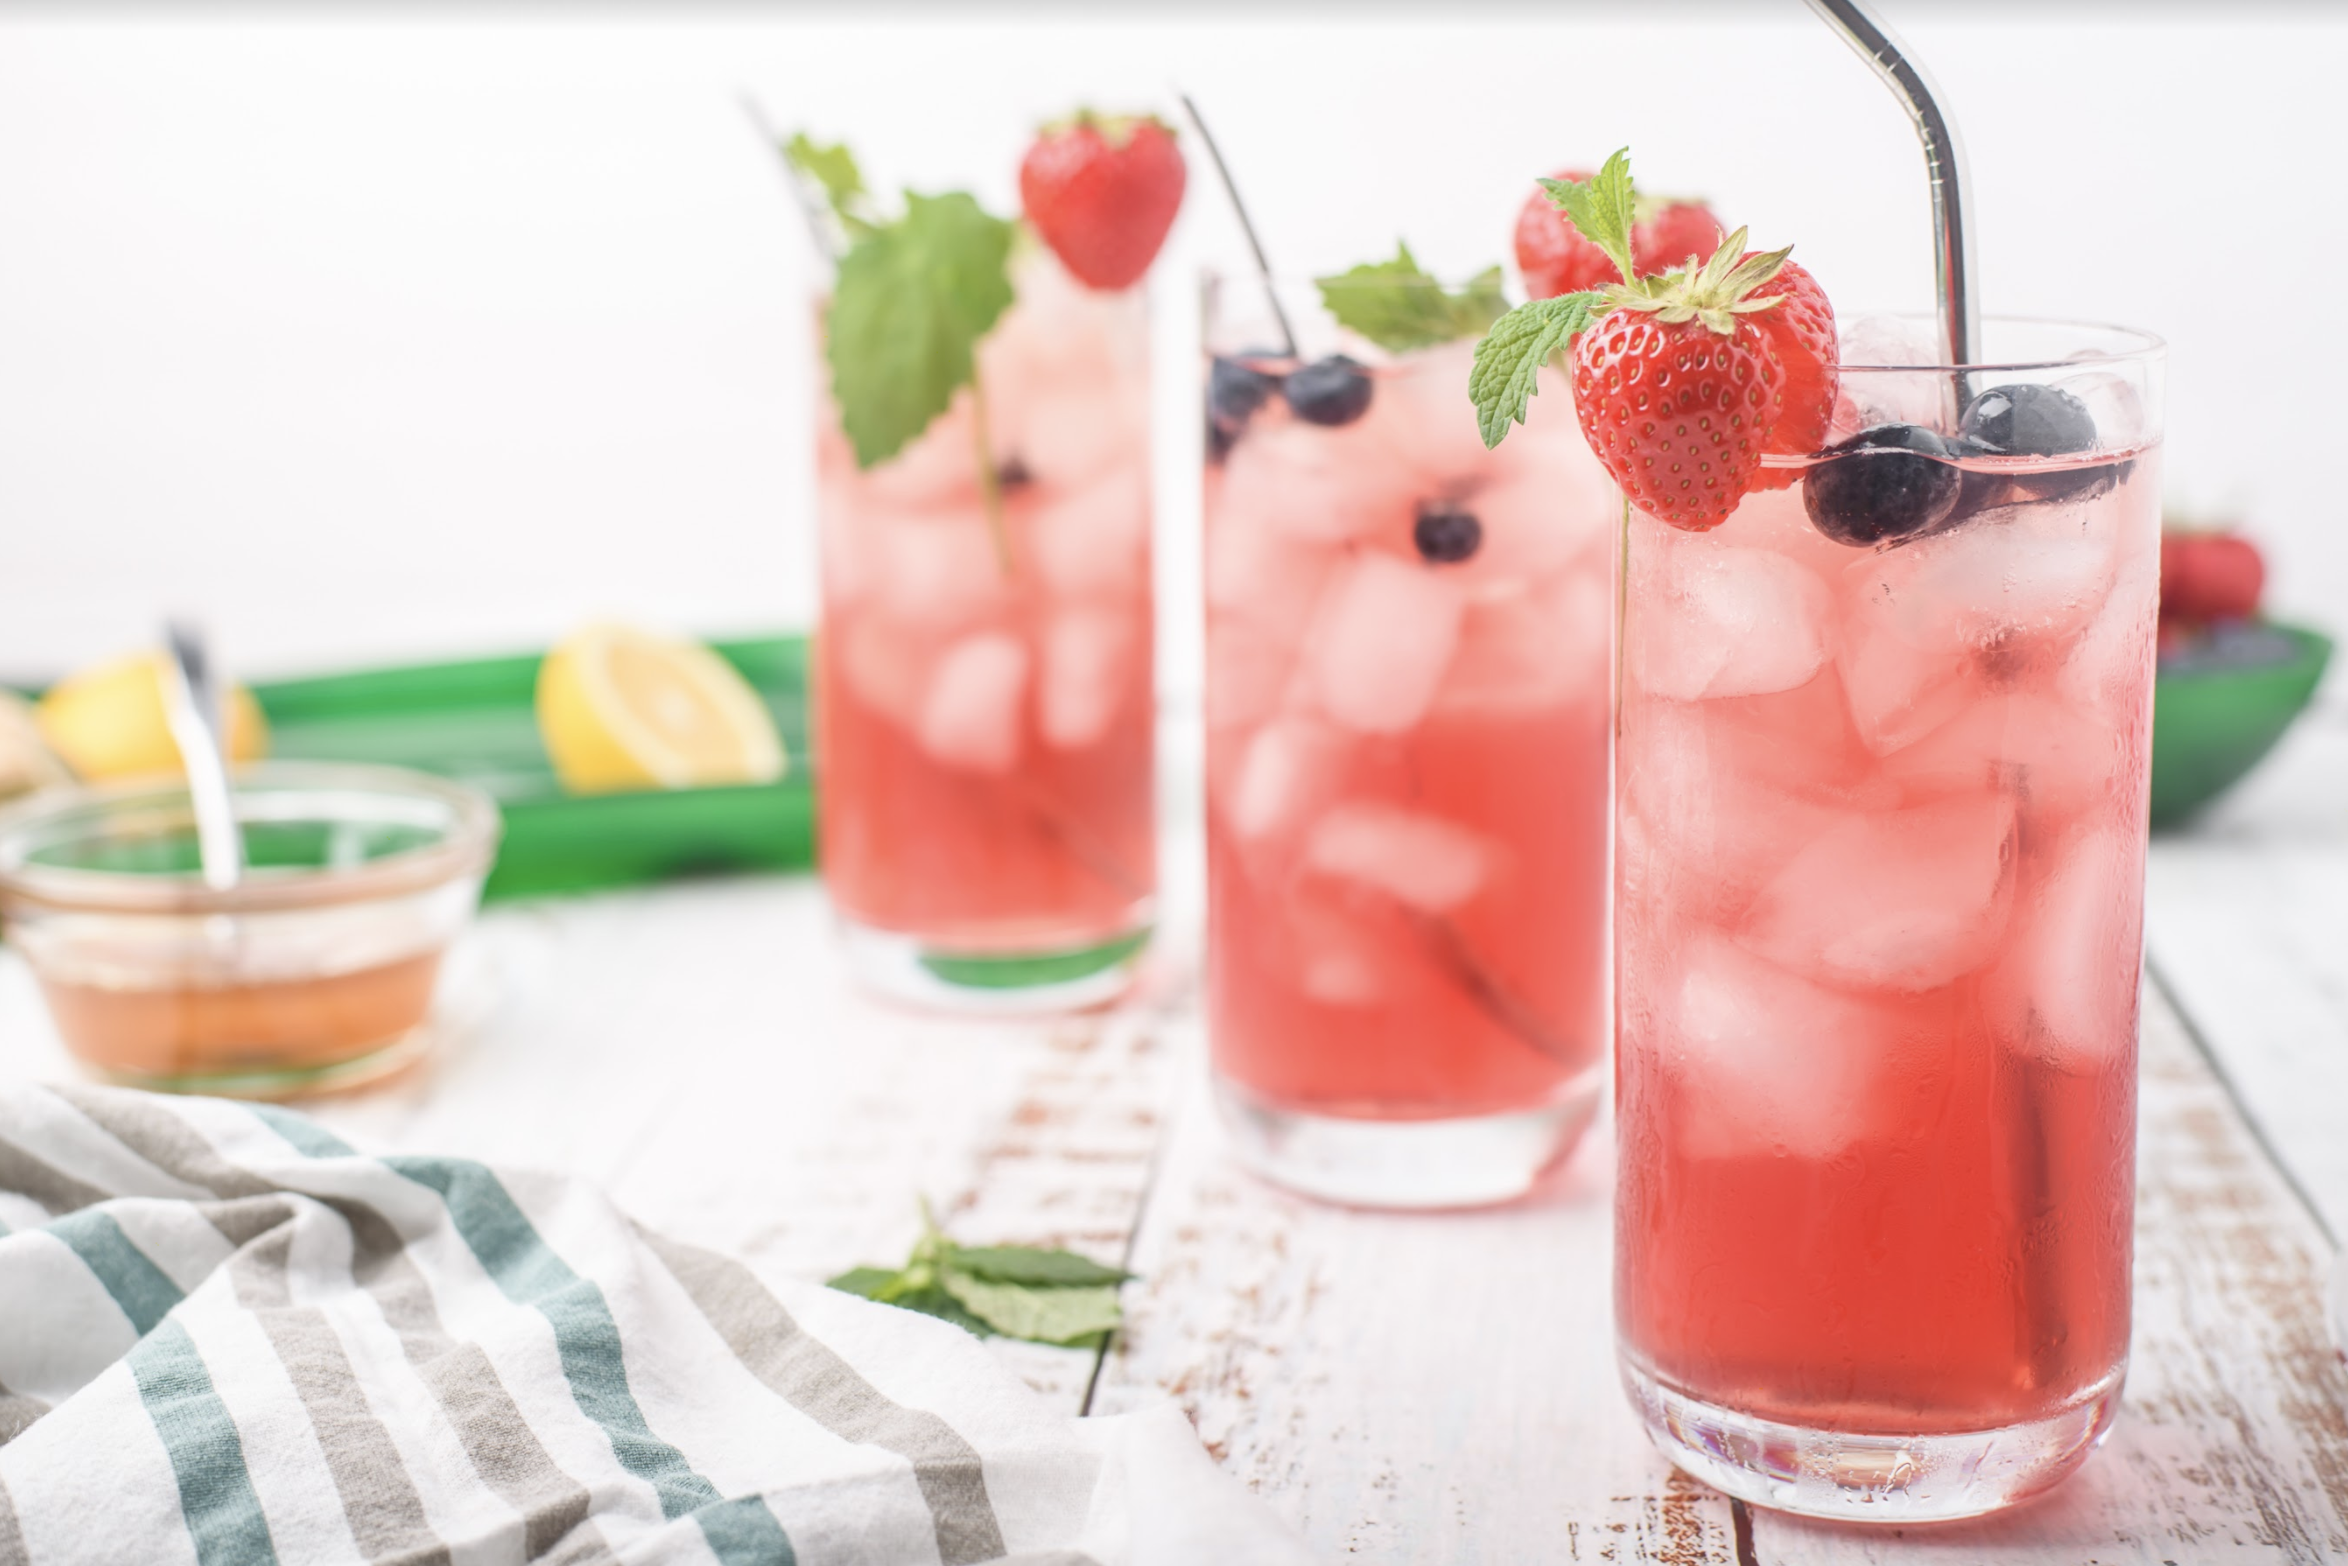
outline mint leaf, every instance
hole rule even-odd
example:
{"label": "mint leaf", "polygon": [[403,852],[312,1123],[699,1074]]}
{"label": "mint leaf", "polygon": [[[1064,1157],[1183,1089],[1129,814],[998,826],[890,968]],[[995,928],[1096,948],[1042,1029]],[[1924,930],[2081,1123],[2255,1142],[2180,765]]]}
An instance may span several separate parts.
{"label": "mint leaf", "polygon": [[826,323],[826,353],[843,427],[860,467],[868,469],[895,455],[949,406],[957,389],[974,381],[973,348],[1013,299],[1007,267],[1014,225],[988,214],[963,192],[930,197],[907,192],[905,215],[894,223],[865,230],[841,262]]}
{"label": "mint leaf", "polygon": [[899,1272],[883,1268],[860,1266],[827,1280],[827,1287],[871,1299],[885,1299],[903,1275]]}
{"label": "mint leaf", "polygon": [[979,1337],[995,1336],[997,1329],[984,1319],[974,1314],[943,1287],[933,1284],[925,1288],[914,1290],[886,1301],[900,1308],[912,1310],[948,1321]]}
{"label": "mint leaf", "polygon": [[1324,303],[1338,323],[1394,353],[1452,341],[1482,331],[1506,309],[1499,267],[1488,268],[1458,293],[1447,292],[1436,279],[1421,268],[1405,244],[1399,242],[1394,260],[1358,265],[1347,272],[1315,279]]}
{"label": "mint leaf", "polygon": [[864,232],[872,226],[866,187],[854,156],[844,144],[818,144],[803,131],[794,134],[781,151],[791,166],[820,185],[834,213],[852,234]]}
{"label": "mint leaf", "polygon": [[1594,290],[1528,302],[1500,317],[1476,348],[1468,392],[1477,409],[1479,429],[1487,449],[1498,446],[1512,424],[1522,424],[1542,366],[1601,314],[1604,295]]}
{"label": "mint leaf", "polygon": [[1123,1321],[1116,1286],[1038,1287],[992,1281],[970,1275],[949,1265],[940,1275],[941,1286],[970,1311],[1002,1335],[1061,1346],[1116,1328]]}
{"label": "mint leaf", "polygon": [[1543,178],[1539,182],[1577,230],[1614,260],[1625,284],[1635,281],[1631,238],[1637,211],[1637,195],[1630,173],[1626,147],[1613,153],[1594,177],[1584,183]]}
{"label": "mint leaf", "polygon": [[1134,1275],[1100,1264],[1073,1252],[1022,1247],[955,1247],[947,1254],[946,1265],[969,1276],[992,1282],[1051,1287],[1060,1286],[1116,1285]]}

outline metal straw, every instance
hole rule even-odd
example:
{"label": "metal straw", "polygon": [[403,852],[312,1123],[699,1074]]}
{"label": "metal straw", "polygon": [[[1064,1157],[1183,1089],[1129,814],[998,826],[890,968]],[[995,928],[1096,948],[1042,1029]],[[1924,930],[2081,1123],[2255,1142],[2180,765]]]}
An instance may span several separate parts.
{"label": "metal straw", "polygon": [[1300,357],[1297,340],[1281,302],[1264,249],[1231,174],[1215,140],[1189,95],[1178,91],[1177,97],[1207,152],[1251,250],[1275,321],[1282,336],[1284,354],[1291,359]]}
{"label": "metal straw", "polygon": [[764,112],[757,98],[746,90],[738,93],[738,102],[763,142],[781,163],[817,254],[826,262],[835,266],[847,250],[846,237],[830,209],[828,194],[813,186],[809,176],[788,157],[785,141]]}
{"label": "metal straw", "polygon": [[1966,218],[1968,205],[1965,160],[1955,126],[1944,113],[1930,79],[1859,0],[1807,0],[1810,5],[1876,70],[1907,108],[1923,145],[1934,214],[1936,284],[1945,363],[1956,366],[1972,364],[1979,341],[1979,320],[1973,286],[1975,259],[1972,233]]}
{"label": "metal straw", "polygon": [[182,622],[166,625],[165,707],[168,727],[180,753],[195,814],[202,879],[211,890],[225,892],[239,884],[245,867],[243,843],[235,818],[226,758],[224,693],[200,633]]}

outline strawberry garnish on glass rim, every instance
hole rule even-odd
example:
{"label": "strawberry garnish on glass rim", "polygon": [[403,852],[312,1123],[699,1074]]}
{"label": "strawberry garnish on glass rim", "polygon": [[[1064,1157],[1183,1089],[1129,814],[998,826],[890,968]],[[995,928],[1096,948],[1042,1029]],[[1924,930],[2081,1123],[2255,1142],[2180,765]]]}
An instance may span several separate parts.
{"label": "strawberry garnish on glass rim", "polygon": [[[1724,239],[1702,265],[1640,278],[1631,243],[1637,210],[1626,151],[1619,151],[1587,182],[1543,181],[1553,202],[1614,264],[1621,281],[1519,306],[1495,324],[1478,347],[1470,384],[1486,446],[1497,446],[1512,423],[1522,423],[1542,366],[1560,349],[1570,348],[1576,412],[1593,451],[1635,504],[1674,527],[1703,532],[1725,520],[1755,481],[1783,420],[1789,436],[1805,435],[1831,405],[1832,377],[1817,374],[1816,306],[1825,302],[1805,273],[1786,288],[1767,287],[1783,275],[1790,249],[1748,255],[1743,228]],[[1797,402],[1789,402],[1789,357],[1806,360]],[[1800,327],[1794,341],[1770,313],[1793,309],[1784,325]]]}
{"label": "strawberry garnish on glass rim", "polygon": [[1150,268],[1179,210],[1187,173],[1172,130],[1154,116],[1107,116],[1082,108],[1069,120],[1044,127],[1022,161],[1019,186],[1027,219],[1071,273],[1092,289],[1119,290],[1135,284]]}

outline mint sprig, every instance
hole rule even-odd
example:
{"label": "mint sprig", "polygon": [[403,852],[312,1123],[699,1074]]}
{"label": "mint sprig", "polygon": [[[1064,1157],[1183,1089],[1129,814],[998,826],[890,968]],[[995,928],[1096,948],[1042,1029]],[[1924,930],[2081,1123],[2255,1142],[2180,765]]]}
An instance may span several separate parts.
{"label": "mint sprig", "polygon": [[874,227],[868,191],[854,156],[844,144],[819,144],[801,130],[782,146],[782,154],[791,167],[816,183],[823,191],[833,213],[849,236],[858,236]]}
{"label": "mint sprig", "polygon": [[1405,243],[1399,242],[1393,260],[1358,265],[1345,272],[1315,279],[1326,309],[1339,324],[1391,352],[1404,352],[1445,343],[1483,331],[1506,310],[1501,269],[1495,265],[1473,279],[1459,292],[1448,291],[1418,264]]}
{"label": "mint sprig", "polygon": [[1604,295],[1595,289],[1529,302],[1512,310],[1495,322],[1476,348],[1469,383],[1470,396],[1477,409],[1479,431],[1487,449],[1498,447],[1511,425],[1524,423],[1541,368],[1604,311]]}
{"label": "mint sprig", "polygon": [[1780,297],[1752,298],[1753,291],[1779,273],[1792,247],[1746,258],[1746,229],[1728,235],[1705,263],[1645,277],[1636,276],[1631,236],[1642,206],[1630,174],[1627,149],[1620,149],[1587,181],[1540,180],[1550,199],[1580,233],[1609,256],[1622,281],[1520,306],[1495,322],[1477,347],[1468,387],[1486,448],[1497,447],[1512,424],[1522,424],[1542,366],[1592,323],[1617,308],[1649,313],[1666,325],[1697,319],[1714,332],[1733,333],[1737,317],[1775,308]]}
{"label": "mint sprig", "polygon": [[1015,225],[986,213],[967,193],[924,196],[907,191],[904,215],[888,225],[867,223],[840,264],[826,324],[826,354],[842,425],[861,468],[869,469],[897,454],[949,406],[957,389],[975,383],[975,346],[1013,300],[1008,265]]}
{"label": "mint sprig", "polygon": [[902,1268],[857,1267],[828,1281],[831,1288],[949,1320],[980,1336],[998,1335],[1060,1346],[1088,1346],[1123,1323],[1117,1287],[1133,1275],[1064,1250],[1010,1246],[964,1247],[945,1237],[925,1207],[923,1232]]}

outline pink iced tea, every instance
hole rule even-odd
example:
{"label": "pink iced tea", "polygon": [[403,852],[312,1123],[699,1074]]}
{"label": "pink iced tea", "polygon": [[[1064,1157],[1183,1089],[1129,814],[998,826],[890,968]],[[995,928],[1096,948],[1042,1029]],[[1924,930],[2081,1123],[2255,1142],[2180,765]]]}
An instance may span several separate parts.
{"label": "pink iced tea", "polygon": [[[977,347],[979,399],[965,386],[948,410],[894,458],[860,472],[827,397],[819,423],[819,507],[823,537],[823,634],[817,669],[821,847],[827,884],[851,934],[910,945],[938,978],[987,986],[1022,978],[1048,982],[1136,939],[1147,926],[1156,882],[1152,834],[1152,643],[1146,307],[1139,289],[1103,293],[1081,287],[1039,246],[1015,267],[1016,302]],[[964,971],[996,958],[1047,963],[970,980]],[[999,495],[1001,526],[990,523],[984,488]]]}
{"label": "pink iced tea", "polygon": [[[1618,1320],[1632,1394],[1683,1466],[1768,1504],[1836,1511],[1836,1496],[1898,1500],[1923,1516],[1978,1512],[2052,1482],[2082,1458],[2115,1401],[2128,1343],[2137,1012],[2159,486],[2151,390],[2105,370],[2073,381],[2100,418],[2094,448],[2057,458],[1958,457],[1962,506],[1933,532],[1870,549],[1834,541],[1812,519],[1819,467],[1779,468],[1714,532],[1678,532],[1632,510],[1626,539],[1617,812]],[[1846,367],[1846,400],[1881,393]]]}
{"label": "pink iced tea", "polygon": [[[1465,389],[1472,343],[1416,351],[1365,371],[1367,407],[1342,424],[1301,417],[1277,386],[1294,361],[1224,360],[1215,375],[1224,403],[1256,404],[1241,428],[1213,433],[1205,482],[1210,1009],[1214,1065],[1231,1118],[1261,1166],[1317,1194],[1395,1205],[1444,1204],[1512,1195],[1577,1135],[1595,1093],[1602,1034],[1610,484],[1586,447],[1560,384],[1525,433],[1486,452]],[[1300,1127],[1420,1128],[1514,1116],[1535,1128],[1513,1144],[1427,1152],[1444,1167],[1378,1171],[1374,1141],[1317,1159]]]}

